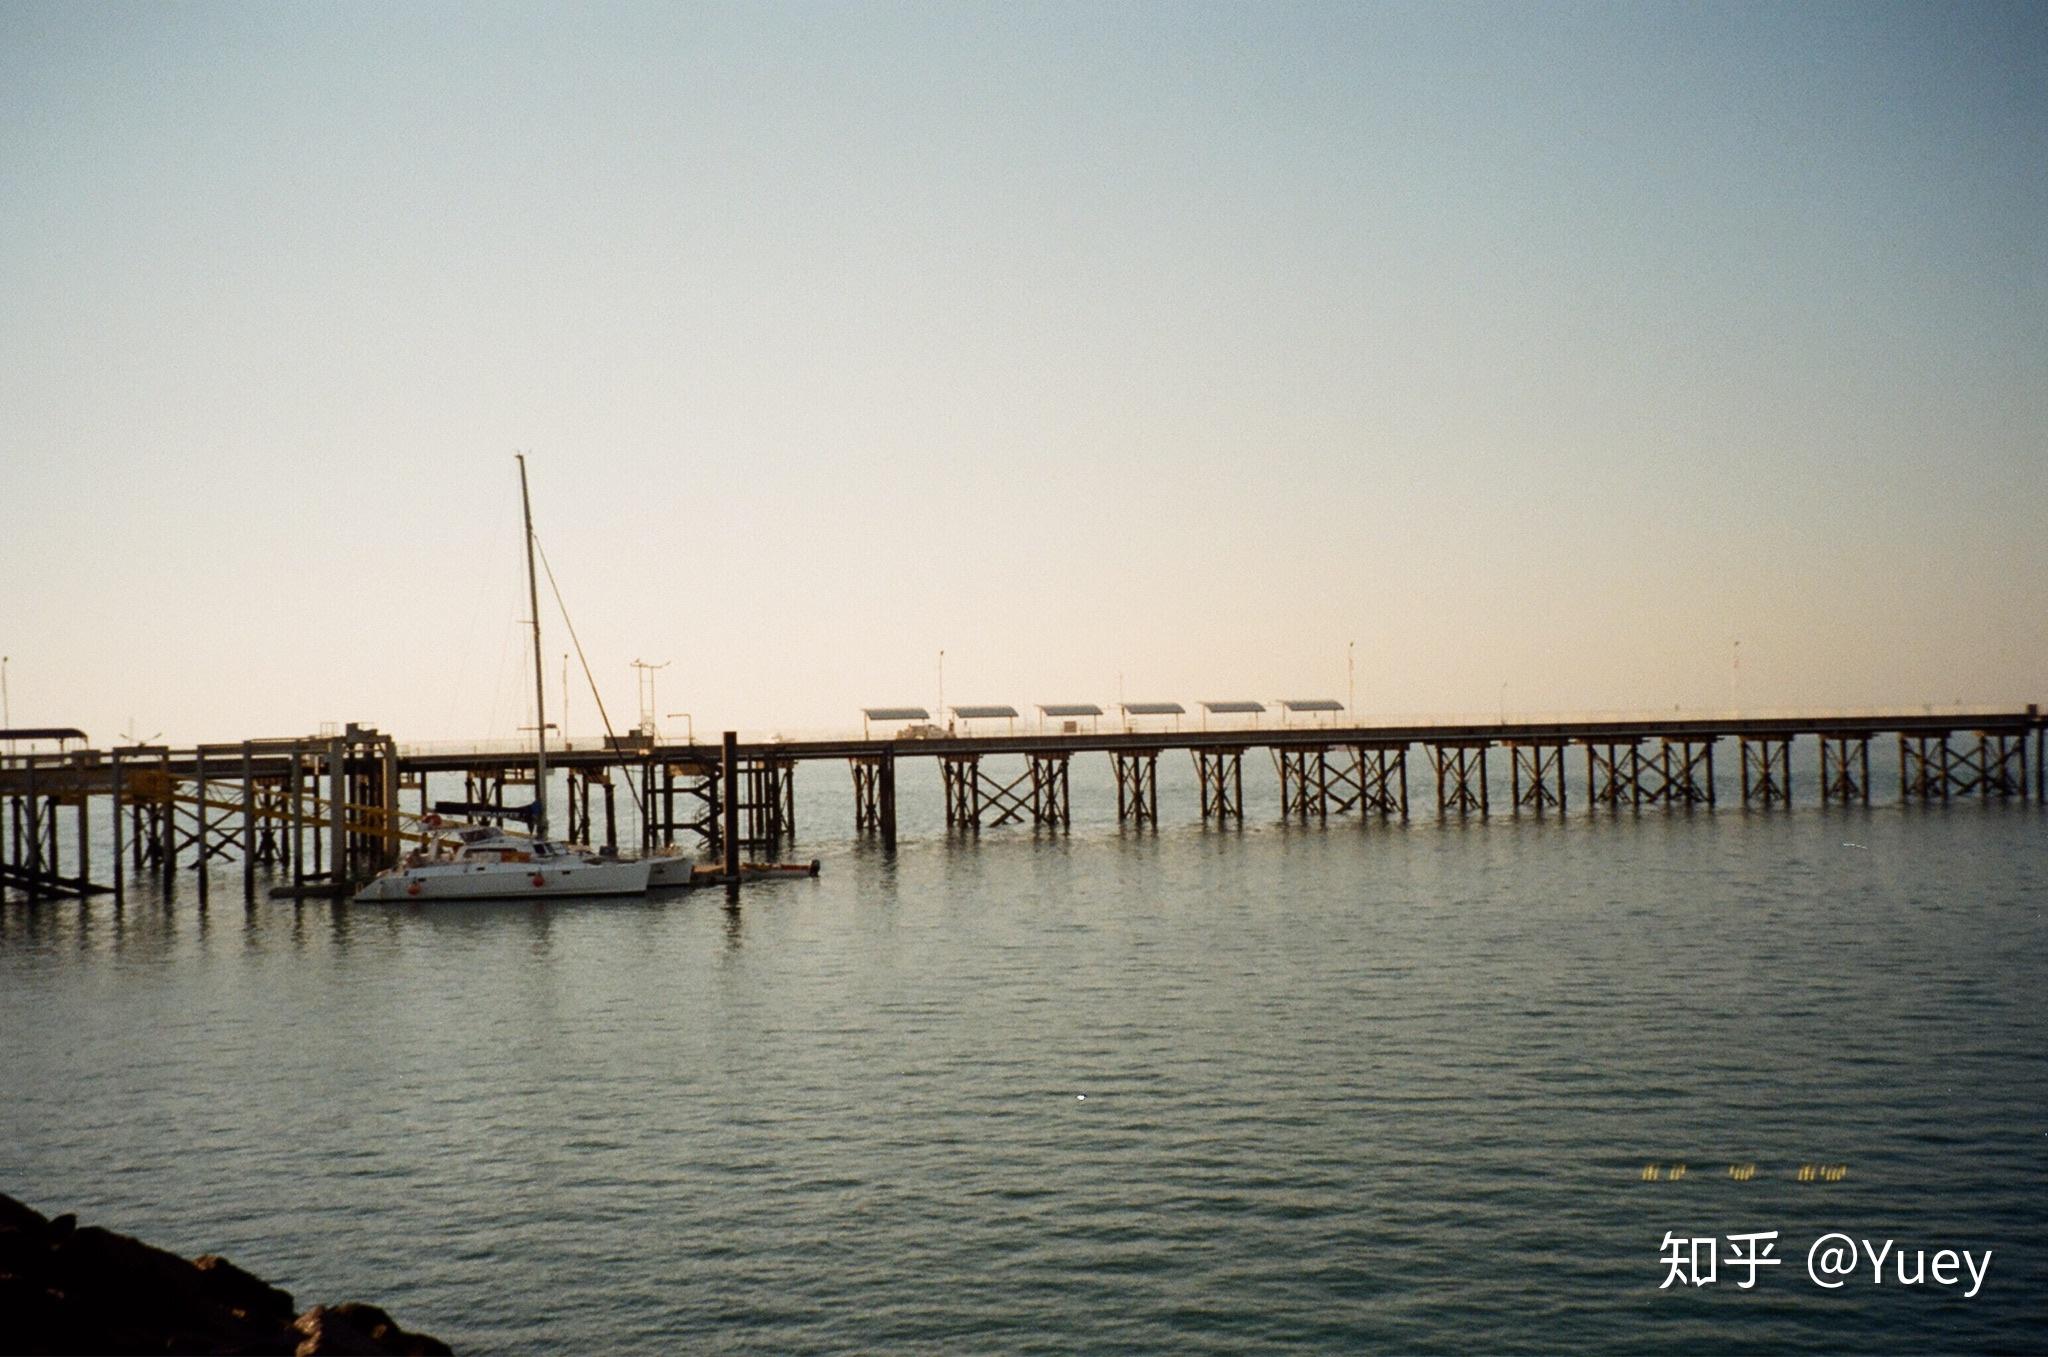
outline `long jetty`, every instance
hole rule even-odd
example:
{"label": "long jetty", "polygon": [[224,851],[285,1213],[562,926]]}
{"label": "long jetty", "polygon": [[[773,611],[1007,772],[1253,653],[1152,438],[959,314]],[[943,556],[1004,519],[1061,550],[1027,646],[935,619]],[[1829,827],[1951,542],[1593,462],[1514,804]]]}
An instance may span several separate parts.
{"label": "long jetty", "polygon": [[[854,833],[896,848],[898,764],[928,758],[940,766],[947,829],[969,833],[1012,823],[1059,830],[1071,825],[1070,764],[1077,756],[1106,755],[1116,778],[1118,823],[1141,827],[1159,823],[1158,759],[1183,753],[1193,761],[1204,823],[1242,823],[1246,756],[1266,750],[1278,779],[1282,818],[1410,817],[1412,770],[1443,817],[1716,806],[1715,746],[1736,742],[1743,806],[1781,808],[1794,800],[1793,740],[1814,739],[1820,752],[1810,793],[1821,803],[1869,803],[1874,786],[1873,741],[1896,740],[1899,797],[1912,803],[1983,799],[2048,800],[2048,723],[2035,705],[2011,712],[1692,717],[1084,731],[1068,721],[1058,733],[963,733],[921,724],[891,735],[809,740],[667,742],[639,735],[550,751],[550,772],[566,781],[567,839],[621,850],[621,787],[638,806],[639,849],[697,848],[739,880],[743,854],[776,850],[796,829],[795,767],[844,761],[853,779]],[[283,895],[343,894],[437,828],[437,807],[478,819],[518,819],[538,796],[529,750],[406,748],[374,728],[352,724],[333,734],[176,748],[143,744],[95,750],[74,728],[0,731],[0,740],[57,743],[56,752],[0,755],[0,887],[29,899],[120,894],[130,879],[148,875],[173,892],[181,867],[194,868],[202,900],[216,861],[237,861],[250,899],[261,867]],[[95,818],[109,826],[112,850],[102,881],[93,863]],[[1508,761],[1508,803],[1497,807],[1489,782],[1489,759]],[[431,800],[428,777],[462,778],[460,801]]]}

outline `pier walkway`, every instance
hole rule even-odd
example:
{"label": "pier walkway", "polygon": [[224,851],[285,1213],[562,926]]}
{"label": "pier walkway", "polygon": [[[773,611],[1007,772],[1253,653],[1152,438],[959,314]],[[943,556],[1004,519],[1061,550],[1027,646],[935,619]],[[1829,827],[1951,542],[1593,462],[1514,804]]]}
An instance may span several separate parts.
{"label": "pier walkway", "polygon": [[[1281,817],[1307,821],[1349,815],[1404,819],[1430,805],[1440,818],[1717,805],[1716,746],[1733,741],[1741,805],[1771,808],[1802,800],[1867,804],[1893,745],[1902,800],[2043,799],[2048,792],[2048,723],[2035,705],[2020,711],[1637,717],[1397,724],[1236,725],[1231,728],[1080,730],[1070,721],[1057,733],[958,733],[922,723],[883,736],[675,743],[634,736],[549,750],[550,773],[566,781],[567,839],[622,849],[623,796],[636,804],[640,849],[678,845],[722,857],[734,877],[742,852],[773,851],[796,832],[795,768],[802,763],[845,763],[853,780],[854,833],[896,846],[898,766],[908,759],[938,763],[948,828],[970,833],[1013,823],[1059,830],[1071,824],[1070,765],[1077,756],[1106,756],[1115,775],[1119,823],[1142,826],[1159,823],[1158,759],[1165,754],[1192,759],[1204,823],[1242,822],[1246,756],[1265,750],[1278,781]],[[120,892],[129,873],[148,873],[174,886],[178,867],[238,860],[249,895],[259,866],[288,874],[293,892],[338,894],[433,829],[437,812],[517,820],[534,801],[531,747],[405,747],[373,728],[354,725],[319,736],[196,746],[68,747],[85,739],[77,730],[0,731],[0,751],[13,739],[59,743],[57,751],[0,756],[0,889],[33,898]],[[104,884],[93,873],[94,819],[110,824],[112,859]],[[463,780],[461,800],[430,800],[428,776]],[[1813,739],[1818,760],[1795,776],[1792,743]],[[1488,772],[1506,761],[1506,804],[1495,799]]]}

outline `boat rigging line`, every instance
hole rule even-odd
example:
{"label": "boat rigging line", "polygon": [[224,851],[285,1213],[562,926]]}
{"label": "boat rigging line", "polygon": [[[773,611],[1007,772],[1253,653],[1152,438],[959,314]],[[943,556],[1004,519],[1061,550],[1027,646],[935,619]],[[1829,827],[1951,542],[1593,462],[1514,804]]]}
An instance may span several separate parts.
{"label": "boat rigging line", "polygon": [[[617,752],[622,752],[610,722],[595,681],[543,547],[536,533],[532,539],[543,570],[548,579],[579,662],[589,684],[602,721],[610,748]],[[644,816],[645,808],[642,802],[638,780],[629,775],[625,779],[637,812]],[[625,769],[623,754],[619,765]],[[563,734],[566,741],[569,733],[565,730]]]}

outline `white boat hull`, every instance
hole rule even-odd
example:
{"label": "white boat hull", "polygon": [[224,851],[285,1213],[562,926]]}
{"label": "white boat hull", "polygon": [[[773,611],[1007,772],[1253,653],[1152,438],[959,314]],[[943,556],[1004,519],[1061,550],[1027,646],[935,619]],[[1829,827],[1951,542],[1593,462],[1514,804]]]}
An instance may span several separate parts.
{"label": "white boat hull", "polygon": [[386,873],[370,881],[353,898],[359,902],[398,902],[638,895],[648,890],[650,871],[647,863],[627,860],[604,862],[570,859],[527,863],[432,863]]}
{"label": "white boat hull", "polygon": [[664,888],[688,886],[695,884],[696,859],[681,855],[656,854],[643,860],[650,867],[649,888]]}

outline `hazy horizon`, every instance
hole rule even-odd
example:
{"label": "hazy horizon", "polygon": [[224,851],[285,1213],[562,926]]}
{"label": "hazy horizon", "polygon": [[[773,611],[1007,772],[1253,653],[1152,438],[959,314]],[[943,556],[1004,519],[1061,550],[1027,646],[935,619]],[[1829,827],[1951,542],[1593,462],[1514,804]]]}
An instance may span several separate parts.
{"label": "hazy horizon", "polygon": [[[0,639],[14,724],[225,741],[363,720],[411,741],[506,736],[531,719],[514,450],[529,454],[537,528],[616,727],[637,719],[633,659],[656,662],[663,728],[847,729],[869,703],[936,705],[942,648],[947,703],[1347,696],[1352,642],[1359,715],[1999,704],[2048,701],[2048,455],[2048,11],[2038,6],[761,6],[109,7],[0,3],[0,269],[10,304],[0,316]],[[552,720],[569,639],[542,582]],[[571,676],[569,726],[598,729],[579,673]]]}

